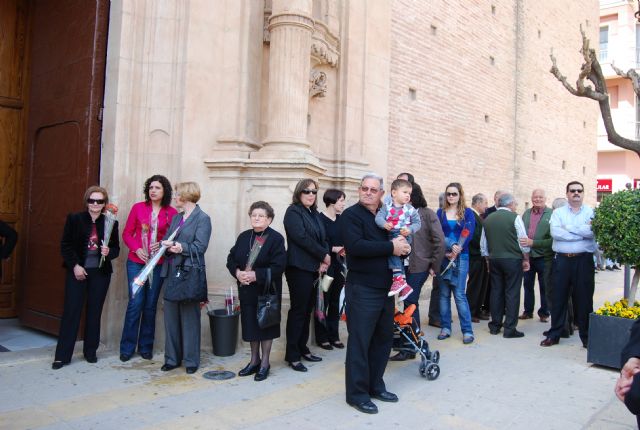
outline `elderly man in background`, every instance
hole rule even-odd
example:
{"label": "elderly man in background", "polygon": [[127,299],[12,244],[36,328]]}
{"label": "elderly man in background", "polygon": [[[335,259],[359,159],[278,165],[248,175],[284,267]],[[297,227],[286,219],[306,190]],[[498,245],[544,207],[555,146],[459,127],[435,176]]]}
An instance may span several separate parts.
{"label": "elderly man in background", "polygon": [[481,239],[481,254],[487,258],[490,269],[491,285],[491,320],[489,324],[490,334],[497,335],[504,326],[503,338],[519,338],[525,335],[516,329],[520,299],[520,286],[522,282],[523,272],[529,271],[529,256],[530,248],[521,244],[520,239],[528,237],[521,217],[516,213],[517,203],[511,193],[503,193],[498,200],[496,212],[487,217],[484,222],[484,228]]}
{"label": "elderly man in background", "polygon": [[546,206],[546,198],[545,191],[541,189],[534,189],[531,196],[532,207],[524,212],[522,217],[527,233],[527,237],[520,240],[521,244],[531,248],[530,260],[530,270],[524,274],[524,310],[519,319],[532,319],[535,305],[535,280],[537,274],[540,294],[540,307],[537,312],[540,322],[547,322],[550,315],[546,298],[546,288],[545,269],[547,265],[551,265],[553,255],[549,221],[551,217],[552,210]]}
{"label": "elderly man in background", "polygon": [[487,293],[488,275],[485,259],[481,256],[480,244],[483,228],[483,221],[482,217],[488,205],[488,200],[484,194],[479,193],[472,197],[471,208],[473,210],[476,223],[474,234],[469,244],[469,275],[466,292],[472,318],[472,322],[477,323],[481,320],[489,320],[488,314],[481,311],[482,304]]}
{"label": "elderly man in background", "polygon": [[345,368],[346,402],[360,412],[374,414],[378,412],[377,406],[371,401],[372,398],[387,402],[397,402],[399,397],[387,391],[383,378],[393,341],[394,298],[387,295],[392,282],[392,275],[387,263],[388,256],[393,255],[400,256],[409,254],[411,247],[403,236],[388,241],[387,232],[376,225],[375,218],[384,192],[382,178],[374,173],[363,176],[359,190],[359,202],[345,210],[341,216],[340,226],[347,257],[348,274],[346,279],[347,327],[349,335],[347,346]]}
{"label": "elderly man in background", "polygon": [[567,318],[568,299],[573,298],[574,315],[583,347],[587,347],[588,337],[589,315],[593,310],[594,278],[595,271],[593,257],[596,246],[591,226],[591,220],[594,214],[593,209],[587,205],[583,205],[584,193],[584,185],[576,180],[567,184],[566,188],[568,204],[553,211],[550,222],[551,235],[553,239],[552,247],[555,254],[552,276],[553,288],[551,319],[551,328],[540,345],[546,347],[558,344]]}

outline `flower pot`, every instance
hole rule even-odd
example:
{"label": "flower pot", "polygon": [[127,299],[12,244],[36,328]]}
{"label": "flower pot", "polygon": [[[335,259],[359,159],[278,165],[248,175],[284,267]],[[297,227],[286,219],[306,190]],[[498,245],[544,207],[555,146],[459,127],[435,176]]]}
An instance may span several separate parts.
{"label": "flower pot", "polygon": [[232,314],[227,314],[227,309],[216,309],[208,312],[212,338],[213,354],[222,357],[234,355],[238,338],[238,331],[239,311]]}
{"label": "flower pot", "polygon": [[591,313],[589,318],[589,335],[587,353],[587,362],[616,369],[620,369],[621,351],[628,341],[630,334],[630,328],[636,320],[611,316],[605,316]]}

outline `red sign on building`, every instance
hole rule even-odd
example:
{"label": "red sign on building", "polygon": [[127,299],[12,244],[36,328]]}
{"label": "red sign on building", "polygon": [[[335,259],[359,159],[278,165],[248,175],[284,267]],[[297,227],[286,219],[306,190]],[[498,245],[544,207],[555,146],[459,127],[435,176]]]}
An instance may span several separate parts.
{"label": "red sign on building", "polygon": [[600,192],[612,192],[612,179],[597,179],[597,191]]}
{"label": "red sign on building", "polygon": [[640,187],[640,179],[636,178],[635,180],[634,178],[633,184],[633,188],[635,189],[639,189]]}

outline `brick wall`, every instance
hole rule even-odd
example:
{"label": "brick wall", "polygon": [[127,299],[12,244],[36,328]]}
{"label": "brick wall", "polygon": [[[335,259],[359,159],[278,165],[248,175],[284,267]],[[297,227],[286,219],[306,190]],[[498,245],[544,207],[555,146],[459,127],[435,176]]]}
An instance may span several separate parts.
{"label": "brick wall", "polygon": [[411,171],[422,186],[432,207],[437,207],[437,196],[450,181],[459,181],[464,185],[468,205],[473,194],[483,192],[490,197],[497,188],[515,191],[522,211],[534,187],[544,187],[550,199],[564,195],[564,186],[569,180],[578,179],[586,184],[588,201],[595,201],[596,150],[598,109],[596,101],[572,97],[549,72],[551,64],[549,54],[552,47],[562,72],[575,82],[582,59],[578,51],[581,45],[580,22],[597,45],[598,2],[594,0],[579,2],[504,0],[467,2],[392,0],[392,22],[389,172],[390,178],[402,171]]}

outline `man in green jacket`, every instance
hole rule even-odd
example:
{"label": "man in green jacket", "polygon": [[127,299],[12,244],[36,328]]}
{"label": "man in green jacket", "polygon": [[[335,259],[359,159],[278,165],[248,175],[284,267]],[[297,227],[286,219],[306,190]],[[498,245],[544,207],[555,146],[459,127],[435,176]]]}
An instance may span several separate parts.
{"label": "man in green jacket", "polygon": [[528,237],[520,239],[521,244],[531,248],[530,261],[530,270],[524,274],[524,311],[519,319],[532,319],[535,305],[535,279],[537,274],[541,305],[537,312],[541,322],[549,321],[550,311],[547,305],[545,290],[545,266],[552,264],[553,253],[552,248],[552,238],[550,232],[550,221],[552,210],[546,206],[546,198],[545,191],[541,189],[534,189],[531,196],[532,208],[526,210],[522,216]]}

